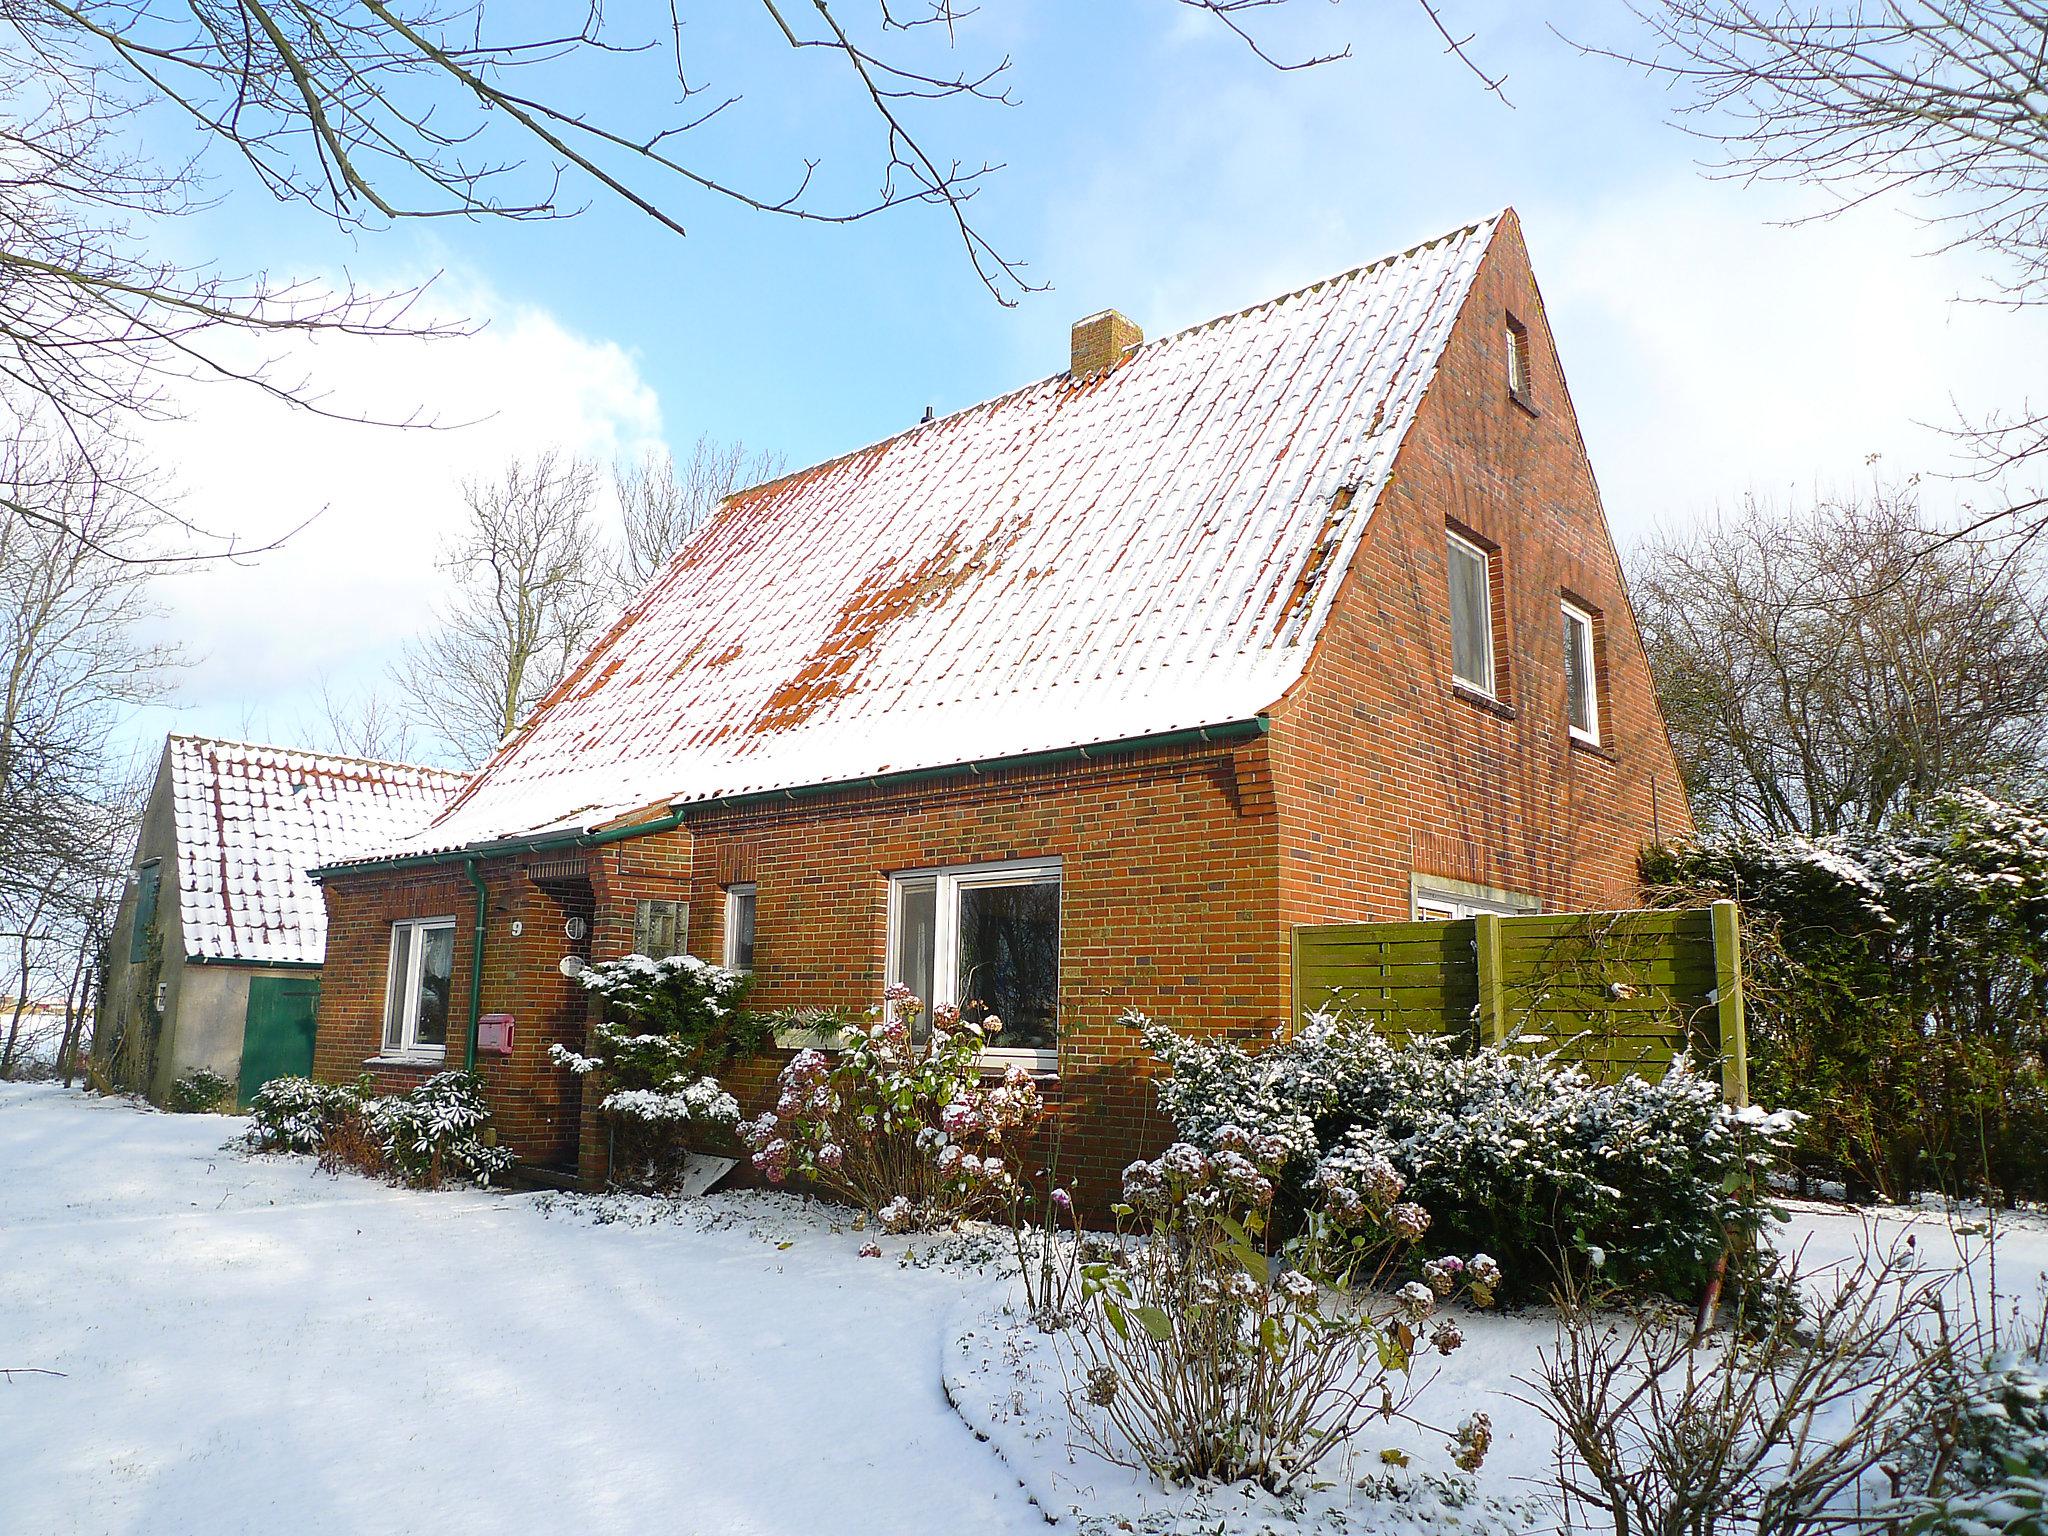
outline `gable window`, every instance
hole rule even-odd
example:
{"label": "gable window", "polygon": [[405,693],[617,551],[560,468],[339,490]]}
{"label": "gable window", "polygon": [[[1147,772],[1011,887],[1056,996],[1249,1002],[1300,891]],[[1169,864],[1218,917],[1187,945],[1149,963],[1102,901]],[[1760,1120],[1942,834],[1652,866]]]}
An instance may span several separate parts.
{"label": "gable window", "polygon": [[1510,396],[1525,407],[1533,408],[1530,342],[1528,329],[1510,312],[1505,318],[1508,387]]}
{"label": "gable window", "polygon": [[1568,722],[1571,738],[1595,745],[1600,743],[1597,664],[1594,616],[1568,600],[1562,603],[1563,634]]}
{"label": "gable window", "polygon": [[1492,553],[1454,531],[1448,534],[1448,574],[1452,635],[1452,672],[1453,680],[1490,696],[1495,694],[1492,585]]}
{"label": "gable window", "polygon": [[964,1018],[979,1024],[997,1016],[1001,1028],[991,1038],[988,1056],[1048,1070],[1056,1064],[1061,872],[1057,859],[909,872],[891,877],[886,980],[906,987],[932,1007],[956,1006]]}
{"label": "gable window", "polygon": [[726,891],[723,964],[730,969],[751,972],[754,966],[756,886],[750,882],[729,885]]}
{"label": "gable window", "polygon": [[383,1048],[387,1055],[440,1055],[445,1052],[450,1006],[455,924],[451,917],[400,921],[392,927]]}
{"label": "gable window", "polygon": [[160,895],[161,865],[154,860],[140,867],[137,877],[137,893],[132,922],[129,956],[130,963],[141,963],[147,959],[150,933],[154,923]]}

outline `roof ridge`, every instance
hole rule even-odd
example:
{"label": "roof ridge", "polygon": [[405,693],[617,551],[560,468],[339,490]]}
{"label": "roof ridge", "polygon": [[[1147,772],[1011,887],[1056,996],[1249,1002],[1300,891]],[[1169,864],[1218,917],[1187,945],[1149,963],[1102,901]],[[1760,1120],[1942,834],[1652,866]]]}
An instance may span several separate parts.
{"label": "roof ridge", "polygon": [[202,746],[237,748],[246,751],[273,753],[293,757],[322,759],[371,767],[395,768],[465,780],[472,776],[471,771],[443,768],[395,759],[385,759],[300,747],[290,747],[273,743],[255,742],[170,731],[166,742],[182,742]]}
{"label": "roof ridge", "polygon": [[[1474,234],[1489,224],[1496,224],[1512,210],[1511,205],[1432,237],[1233,310],[1226,311],[1140,343],[1124,355],[1130,357],[1315,292],[1331,284],[1356,279],[1450,241]],[[735,501],[829,469],[974,412],[1000,407],[1022,396],[1073,375],[1058,370],[1004,392],[958,408],[857,447],[728,493],[719,503],[719,510]],[[696,531],[701,533],[716,516],[716,512]]]}

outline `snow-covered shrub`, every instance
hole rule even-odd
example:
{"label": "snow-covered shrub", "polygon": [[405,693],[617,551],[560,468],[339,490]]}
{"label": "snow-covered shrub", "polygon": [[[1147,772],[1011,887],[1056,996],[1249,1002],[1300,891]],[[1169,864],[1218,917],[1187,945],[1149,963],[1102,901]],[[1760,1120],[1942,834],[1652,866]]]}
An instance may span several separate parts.
{"label": "snow-covered shrub", "polygon": [[345,1118],[359,1111],[366,1093],[365,1084],[325,1084],[306,1077],[284,1076],[267,1082],[252,1099],[246,1141],[257,1151],[319,1152],[335,1127]]}
{"label": "snow-covered shrub", "polygon": [[1172,1072],[1160,1085],[1161,1102],[1183,1138],[1207,1147],[1224,1126],[1271,1139],[1280,1150],[1285,1191],[1298,1201],[1333,1160],[1384,1157],[1436,1218],[1438,1235],[1451,1246],[1520,1255],[1513,1294],[1523,1298],[1596,1268],[1603,1286],[1696,1297],[1732,1238],[1737,1253],[1752,1248],[1768,1212],[1754,1192],[1795,1128],[1791,1117],[1727,1107],[1718,1084],[1680,1062],[1658,1083],[1631,1076],[1609,1086],[1550,1058],[1490,1046],[1471,1054],[1439,1037],[1397,1043],[1360,1023],[1318,1016],[1292,1038],[1252,1053],[1230,1042],[1190,1038],[1132,1015],[1149,1048]]}
{"label": "snow-covered shrub", "polygon": [[1005,1208],[1017,1185],[1010,1159],[1044,1110],[1028,1071],[1014,1067],[998,1081],[985,1081],[980,1063],[987,1028],[960,1019],[957,1009],[938,1008],[922,1039],[915,1027],[923,1006],[902,987],[891,987],[883,1010],[872,1021],[845,1031],[846,1047],[833,1058],[813,1049],[799,1052],[779,1074],[776,1107],[744,1127],[754,1166],[773,1184],[799,1176],[861,1207],[891,1231],[919,1230],[995,1213]]}
{"label": "snow-covered shrub", "polygon": [[191,1070],[173,1082],[167,1094],[165,1107],[175,1113],[209,1113],[231,1104],[236,1086],[222,1075],[207,1068],[199,1067]]}
{"label": "snow-covered shrub", "polygon": [[452,1070],[436,1074],[401,1096],[380,1097],[369,1094],[367,1079],[350,1084],[325,1084],[301,1077],[274,1078],[252,1100],[247,1140],[256,1150],[316,1153],[326,1169],[346,1168],[430,1187],[455,1174],[485,1185],[512,1166],[512,1154],[486,1139],[490,1116],[474,1073]]}
{"label": "snow-covered shrub", "polygon": [[1994,1198],[2048,1198],[2048,987],[2048,810],[1962,791],[1914,805],[1887,828],[1817,838],[1728,835],[1645,853],[1641,870],[1658,903],[1681,905],[1727,896],[1742,906],[1751,1081],[1760,1100],[1806,1113],[1799,1146],[1801,1167],[1898,1200],[1927,1189],[1987,1191]]}
{"label": "snow-covered shrub", "polygon": [[740,1126],[740,1105],[715,1076],[731,1062],[758,1053],[773,1039],[770,1025],[744,1008],[750,976],[686,955],[657,959],[633,955],[586,967],[581,983],[604,1002],[604,1015],[583,1051],[559,1043],[551,1047],[551,1059],[579,1075],[597,1074],[604,1093],[599,1106],[613,1127],[612,1165],[615,1179],[643,1188],[666,1188],[679,1176],[687,1142],[702,1134],[727,1143]]}
{"label": "snow-covered shrub", "polygon": [[514,1156],[485,1137],[491,1114],[482,1097],[480,1081],[473,1072],[450,1070],[435,1074],[402,1095],[368,1100],[362,1109],[365,1126],[379,1139],[391,1170],[410,1184],[433,1188],[453,1174],[486,1186],[513,1166]]}
{"label": "snow-covered shrub", "polygon": [[1915,1536],[1979,1536],[1991,1532],[2048,1533],[2048,1349],[2038,1328],[2024,1347],[1980,1347],[1991,1329],[1973,1328],[1901,1410],[1920,1433],[1910,1453],[1900,1459],[1906,1491],[1900,1501],[1903,1529]]}
{"label": "snow-covered shrub", "polygon": [[[1442,1255],[1419,1265],[1422,1278],[1387,1288],[1413,1269],[1430,1214],[1406,1198],[1402,1177],[1383,1156],[1353,1153],[1324,1162],[1299,1231],[1281,1243],[1271,1216],[1276,1184],[1290,1153],[1282,1137],[1221,1125],[1205,1149],[1183,1141],[1125,1170],[1118,1226],[1128,1241],[1082,1267],[1084,1302],[1077,1334],[1081,1371],[1068,1400],[1079,1433],[1107,1458],[1148,1471],[1165,1482],[1252,1480],[1278,1492],[1297,1484],[1372,1424],[1403,1418],[1420,1387],[1412,1368],[1426,1352],[1448,1355],[1463,1342],[1457,1321],[1438,1312],[1443,1301],[1461,1293],[1486,1305],[1503,1278],[1492,1258]],[[1490,1426],[1476,1414],[1455,1435],[1458,1464],[1472,1470],[1483,1457]]]}

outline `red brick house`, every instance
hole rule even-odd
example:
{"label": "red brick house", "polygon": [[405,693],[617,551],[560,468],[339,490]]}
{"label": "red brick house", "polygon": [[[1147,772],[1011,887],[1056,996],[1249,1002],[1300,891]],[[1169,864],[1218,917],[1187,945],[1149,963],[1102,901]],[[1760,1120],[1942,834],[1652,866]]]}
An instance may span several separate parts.
{"label": "red brick house", "polygon": [[[481,1013],[514,1016],[510,1054],[477,1058],[505,1135],[531,1161],[601,1171],[602,1135],[583,1135],[575,1082],[547,1059],[551,1041],[580,1041],[586,1005],[559,961],[676,948],[753,968],[759,1006],[868,1005],[895,979],[938,1001],[985,1001],[1007,1021],[998,1056],[1040,1069],[1066,1121],[1065,1165],[1102,1181],[1163,1134],[1125,1008],[1195,1029],[1266,1032],[1289,1013],[1289,926],[1331,920],[1631,903],[1639,845],[1690,825],[1677,772],[1518,221],[1511,211],[1297,292],[1149,343],[1114,311],[1076,324],[1070,370],[732,498],[439,818],[380,858],[323,871],[330,920],[316,1069],[329,1078],[370,1070],[390,1087],[468,1053],[464,1030]],[[413,1027],[430,945],[459,1011],[432,1041]],[[759,1094],[775,1062],[735,1087]]]}

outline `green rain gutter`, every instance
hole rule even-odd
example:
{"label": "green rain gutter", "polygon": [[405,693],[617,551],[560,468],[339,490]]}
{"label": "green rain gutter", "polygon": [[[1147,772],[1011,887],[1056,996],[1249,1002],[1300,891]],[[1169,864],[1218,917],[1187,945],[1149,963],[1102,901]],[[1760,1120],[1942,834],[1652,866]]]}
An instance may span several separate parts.
{"label": "green rain gutter", "polygon": [[[315,880],[462,862],[482,891],[475,869],[476,860],[510,855],[590,848],[677,829],[691,816],[710,811],[798,801],[864,789],[883,790],[1034,767],[1056,767],[1138,752],[1230,742],[1268,735],[1270,718],[1261,715],[1241,720],[1078,746],[773,790],[746,792],[697,800],[653,819],[593,832],[544,834],[499,840],[446,851],[323,866],[309,871]],[[476,1008],[472,1006],[472,1036],[474,1040]]]}
{"label": "green rain gutter", "polygon": [[465,1069],[473,1072],[477,1053],[488,906],[488,889],[478,871],[476,856],[470,856],[464,860],[464,870],[476,892],[472,952]]}

